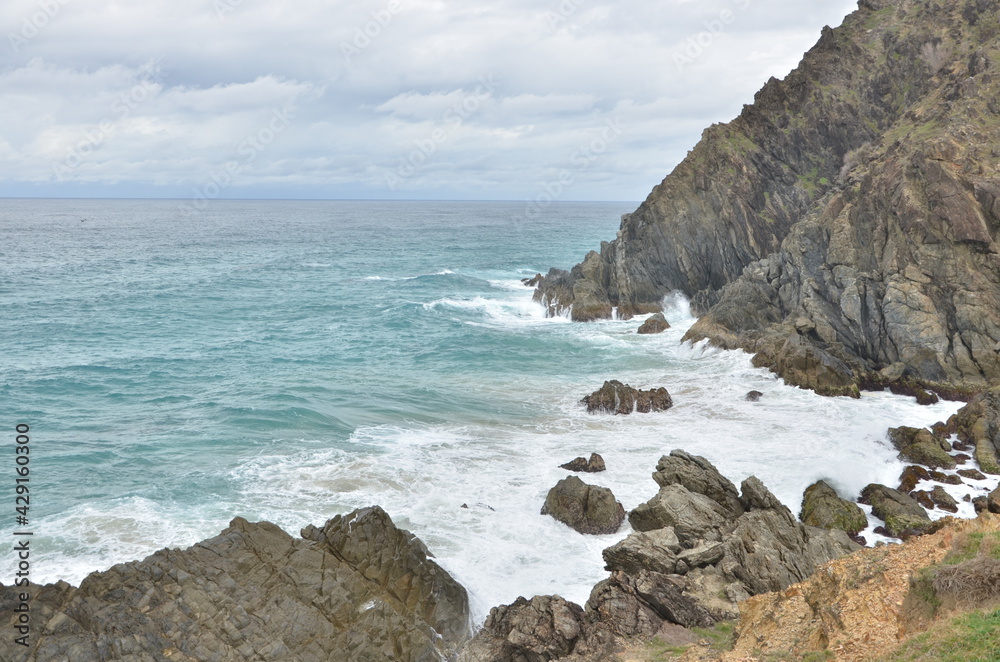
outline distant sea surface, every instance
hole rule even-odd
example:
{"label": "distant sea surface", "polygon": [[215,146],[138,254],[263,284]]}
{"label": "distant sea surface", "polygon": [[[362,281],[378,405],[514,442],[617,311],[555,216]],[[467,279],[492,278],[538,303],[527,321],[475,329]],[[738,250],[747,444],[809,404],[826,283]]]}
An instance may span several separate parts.
{"label": "distant sea surface", "polygon": [[[656,494],[651,474],[659,457],[678,447],[706,457],[736,483],[754,473],[797,514],[803,488],[822,477],[852,496],[870,481],[894,485],[903,466],[883,437],[888,426],[930,424],[958,410],[954,402],[919,408],[912,399],[878,393],[857,400],[824,398],[789,386],[751,365],[748,355],[679,343],[693,320],[682,298],[667,299],[668,333],[637,336],[638,320],[579,324],[547,317],[520,280],[555,265],[567,268],[614,235],[633,203],[566,203],[547,206],[537,219],[527,220],[523,203],[214,201],[204,212],[185,216],[174,201],[1,200],[0,214],[0,438],[9,451],[17,422],[31,425],[33,580],[78,582],[89,572],[217,535],[234,516],[274,522],[289,532],[376,503],[425,542],[442,565],[470,590],[477,619],[492,606],[526,595],[557,593],[582,604],[593,584],[606,576],[600,551],[628,534],[584,537],[539,512],[546,493],[566,472],[557,465],[594,451],[603,454],[609,471],[585,479],[611,488],[628,510]],[[620,417],[586,414],[579,400],[609,379],[669,389],[676,407],[665,413]],[[13,454],[6,453],[0,488],[13,504]],[[0,522],[0,537],[11,540],[14,506]],[[757,404],[743,400],[752,388],[765,394]]]}

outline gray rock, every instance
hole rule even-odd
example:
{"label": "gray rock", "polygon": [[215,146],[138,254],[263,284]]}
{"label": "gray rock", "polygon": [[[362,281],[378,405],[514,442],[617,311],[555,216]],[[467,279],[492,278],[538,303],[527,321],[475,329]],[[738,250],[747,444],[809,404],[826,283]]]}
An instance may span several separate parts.
{"label": "gray rock", "polygon": [[653,478],[660,486],[675,485],[682,485],[692,492],[704,495],[715,501],[728,512],[730,517],[737,517],[743,513],[744,509],[735,485],[719,473],[717,469],[703,457],[692,455],[678,449],[659,459]]}
{"label": "gray rock", "polygon": [[956,460],[946,450],[950,450],[950,445],[944,438],[935,436],[930,430],[907,427],[890,428],[888,432],[890,440],[896,448],[900,451],[899,458],[916,464],[934,468],[954,469],[957,465]]}
{"label": "gray rock", "polygon": [[617,501],[610,489],[586,484],[575,476],[570,476],[558,482],[549,492],[541,511],[542,515],[549,515],[581,533],[590,534],[608,534],[617,532],[625,518],[625,512],[622,504]]}
{"label": "gray rock", "polygon": [[[120,564],[104,572],[91,573],[76,589],[64,583],[31,587],[36,650],[7,647],[5,660],[72,660],[76,662],[166,660],[241,662],[249,658],[303,662],[337,659],[351,662],[398,661],[428,662],[452,659],[470,634],[467,592],[429,558],[426,548],[411,534],[395,527],[386,513],[375,506],[331,519],[323,528],[307,527],[303,539],[295,539],[268,522],[253,524],[237,517],[221,535],[184,550],[162,550],[142,561]],[[5,622],[11,618],[13,588],[0,586],[0,618]]]}
{"label": "gray rock", "polygon": [[744,399],[749,402],[758,402],[762,398],[764,394],[760,391],[752,390],[747,393]]}
{"label": "gray rock", "polygon": [[614,571],[619,570],[632,575],[638,574],[642,569],[669,575],[675,572],[677,555],[682,548],[673,528],[668,527],[645,532],[632,533],[622,541],[602,552],[607,570]]}
{"label": "gray rock", "polygon": [[459,662],[515,662],[521,660],[542,661],[559,659],[573,652],[584,633],[586,625],[582,608],[557,596],[536,596],[530,600],[520,597],[510,605],[494,607],[487,618],[483,627],[465,647],[459,657]]}
{"label": "gray rock", "polygon": [[672,527],[683,545],[693,545],[704,539],[718,540],[720,532],[730,520],[730,513],[718,503],[707,496],[690,491],[682,485],[668,485],[661,488],[654,498],[639,506],[629,513],[629,521],[634,530],[642,532]]}
{"label": "gray rock", "polygon": [[684,551],[677,555],[678,560],[684,562],[690,570],[716,564],[724,558],[725,548],[721,542],[709,542]]}

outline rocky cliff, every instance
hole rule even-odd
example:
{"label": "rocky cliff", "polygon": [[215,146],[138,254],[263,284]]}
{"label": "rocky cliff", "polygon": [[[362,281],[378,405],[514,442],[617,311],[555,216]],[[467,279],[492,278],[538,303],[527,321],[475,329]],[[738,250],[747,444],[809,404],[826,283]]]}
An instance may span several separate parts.
{"label": "rocky cliff", "polygon": [[679,291],[691,297],[701,319],[686,337],[755,352],[757,364],[775,370],[790,383],[831,395],[856,395],[859,388],[891,386],[905,392],[927,387],[956,398],[1000,380],[1000,244],[995,243],[1000,222],[1000,42],[1000,1],[861,0],[859,8],[837,29],[825,29],[818,43],[784,81],[771,79],[733,122],[708,128],[701,141],[635,212],[624,217],[619,235],[568,272],[552,269],[539,285],[535,295],[553,314],[568,308],[577,322],[654,311],[668,292]]}
{"label": "rocky cliff", "polygon": [[321,528],[308,526],[298,540],[268,522],[254,524],[238,518],[218,536],[185,550],[162,550],[140,562],[125,563],[87,577],[77,589],[65,583],[14,588],[0,585],[0,621],[10,633],[18,617],[19,593],[29,593],[32,630],[28,647],[14,644],[6,634],[0,647],[0,659],[12,662],[84,662],[131,661],[140,662],[249,661],[437,662],[452,659],[470,634],[467,592],[430,558],[428,550],[412,534],[396,528],[384,510],[374,506],[331,519]]}

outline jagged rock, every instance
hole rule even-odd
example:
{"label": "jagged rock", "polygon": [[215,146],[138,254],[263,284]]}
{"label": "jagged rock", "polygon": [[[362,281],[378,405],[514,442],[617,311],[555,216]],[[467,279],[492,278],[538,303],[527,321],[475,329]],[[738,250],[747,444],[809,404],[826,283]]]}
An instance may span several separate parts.
{"label": "jagged rock", "polygon": [[942,510],[954,513],[958,511],[958,502],[940,486],[935,486],[931,492],[931,498],[934,504],[935,505]]}
{"label": "jagged rock", "polygon": [[655,313],[642,323],[636,332],[639,334],[659,334],[671,328],[669,324],[662,313]]}
{"label": "jagged rock", "polygon": [[905,468],[900,477],[900,486],[897,490],[905,494],[912,492],[920,480],[927,481],[931,480],[930,472],[925,468],[920,466],[912,465]]}
{"label": "jagged rock", "polygon": [[958,475],[968,479],[975,480],[984,480],[987,478],[984,474],[979,471],[975,469],[961,469],[957,471]]}
{"label": "jagged rock", "polygon": [[678,449],[665,456],[660,457],[653,478],[660,487],[671,485],[682,485],[690,491],[707,496],[728,511],[730,517],[735,518],[742,514],[744,509],[735,485],[725,477],[704,457],[692,455]]}
{"label": "jagged rock", "polygon": [[606,470],[606,465],[602,456],[596,453],[592,453],[589,460],[582,457],[579,457],[568,463],[559,466],[562,468],[570,471],[592,473],[602,472]]}
{"label": "jagged rock", "polygon": [[685,550],[677,555],[678,562],[683,562],[687,568],[691,569],[700,568],[718,563],[724,557],[725,551],[723,544],[720,542],[708,542],[693,548]]}
{"label": "jagged rock", "polygon": [[758,402],[764,394],[761,392],[753,390],[746,394],[744,400],[751,402]]}
{"label": "jagged rock", "polygon": [[691,546],[702,540],[719,540],[720,532],[731,519],[730,512],[714,500],[704,495],[690,491],[682,485],[668,485],[661,488],[651,500],[640,505],[629,513],[629,522],[636,531],[642,532],[669,527],[673,528],[682,545]]}
{"label": "jagged rock", "polygon": [[586,484],[575,476],[570,476],[558,482],[548,493],[541,514],[551,516],[581,533],[590,534],[608,534],[617,532],[625,518],[625,512],[621,503],[617,501],[610,489]]}
{"label": "jagged rock", "polygon": [[673,405],[672,399],[665,388],[661,388],[646,390],[639,390],[615,380],[605,382],[602,388],[581,400],[586,406],[589,413],[597,412],[627,415],[634,412],[645,413],[669,410]]}
{"label": "jagged rock", "polygon": [[894,446],[900,451],[899,458],[918,464],[934,468],[954,469],[957,465],[955,459],[945,450],[950,448],[950,443],[943,438],[936,438],[930,430],[907,427],[889,428],[889,437]]}
{"label": "jagged rock", "polygon": [[703,607],[684,596],[670,578],[662,574],[643,570],[633,576],[620,572],[613,572],[610,578],[596,585],[587,603],[587,611],[617,635],[627,637],[638,636],[653,636],[665,621],[688,627],[708,627],[716,621]]}
{"label": "jagged rock", "polygon": [[[63,582],[45,587],[32,586],[35,649],[6,646],[8,660],[72,660],[76,662],[159,660],[193,660],[242,661],[252,657],[280,661],[400,661],[427,662],[451,659],[470,634],[467,592],[429,558],[425,546],[411,534],[396,528],[386,513],[375,506],[331,519],[321,528],[307,526],[298,540],[268,522],[253,524],[237,517],[222,534],[185,550],[162,550],[141,561],[116,565],[108,571],[91,573],[76,589]],[[12,614],[11,587],[0,587],[0,619],[7,623]]]}
{"label": "jagged rock", "polygon": [[565,600],[558,596],[536,596],[530,600],[520,597],[512,604],[492,608],[482,628],[460,653],[459,662],[508,662],[556,660],[573,652],[582,636],[585,628],[584,610],[580,606]]}
{"label": "jagged rock", "polygon": [[854,503],[841,498],[832,487],[823,481],[818,481],[804,490],[800,517],[804,524],[825,529],[838,529],[844,531],[850,535],[856,535],[868,525],[867,518],[864,512]]}
{"label": "jagged rock", "polygon": [[525,286],[535,288],[544,280],[544,276],[540,273],[536,273],[535,277],[521,279],[521,281]]}
{"label": "jagged rock", "polygon": [[843,531],[807,527],[795,519],[790,510],[778,501],[756,477],[751,476],[742,483],[742,499],[749,511],[737,520],[735,526],[724,539],[725,557],[719,567],[726,576],[738,581],[752,594],[780,590],[809,576],[818,565],[843,555],[858,548]]}
{"label": "jagged rock", "polygon": [[886,522],[886,530],[891,537],[900,537],[904,535],[918,535],[930,529],[931,521],[926,512],[914,499],[898,491],[879,484],[870,484],[862,490],[860,501],[872,506],[873,514]]}
{"label": "jagged rock", "polygon": [[604,550],[602,554],[606,564],[605,569],[612,571],[622,571],[631,575],[637,575],[642,569],[665,574],[673,574],[676,568],[677,554],[683,549],[672,527],[668,527],[650,531],[633,533],[617,544]]}
{"label": "jagged rock", "polygon": [[[974,507],[975,511],[977,515],[985,510],[988,510],[989,500],[987,496],[980,496],[972,499],[972,503]],[[1000,512],[1000,506],[998,506],[998,512]]]}

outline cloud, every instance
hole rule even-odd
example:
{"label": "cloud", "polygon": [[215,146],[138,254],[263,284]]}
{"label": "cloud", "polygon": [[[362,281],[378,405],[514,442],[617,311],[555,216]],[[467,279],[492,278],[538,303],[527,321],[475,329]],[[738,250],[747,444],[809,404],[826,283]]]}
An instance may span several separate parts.
{"label": "cloud", "polygon": [[[640,199],[678,162],[710,123],[732,119],[769,76],[784,76],[816,40],[823,24],[836,25],[853,6],[845,0],[823,3],[788,0],[675,0],[630,4],[615,0],[483,0],[472,4],[448,0],[387,0],[294,2],[283,0],[151,0],[143,3],[60,0],[8,0],[0,9],[4,53],[0,66],[0,191],[10,195],[155,195],[188,197],[233,163],[241,167],[220,195],[295,197],[402,197],[528,199],[612,121],[626,128],[585,168],[578,168],[564,199]],[[275,114],[284,112],[285,125],[275,132]]]}

